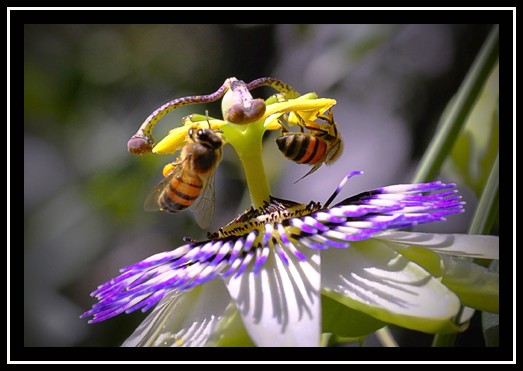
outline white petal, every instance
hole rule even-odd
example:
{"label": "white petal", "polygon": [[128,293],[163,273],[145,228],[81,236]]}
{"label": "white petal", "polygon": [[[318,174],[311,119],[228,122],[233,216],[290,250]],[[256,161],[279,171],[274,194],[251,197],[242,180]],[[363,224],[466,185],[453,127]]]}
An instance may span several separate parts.
{"label": "white petal", "polygon": [[468,324],[472,318],[476,310],[474,308],[466,307],[467,306],[463,307],[461,313],[457,322],[460,324]]}
{"label": "white petal", "polygon": [[354,242],[350,248],[344,250],[330,249],[322,252],[322,286],[327,295],[334,293],[338,295],[338,299],[350,307],[371,315],[378,319],[405,327],[427,332],[436,332],[443,328],[452,328],[451,318],[458,313],[460,306],[459,298],[422,268],[388,247],[383,242],[373,239],[362,241]]}
{"label": "white petal", "polygon": [[153,346],[173,347],[180,346],[204,346],[211,334],[214,327],[224,313],[230,298],[221,280],[214,280],[185,292],[172,291],[163,298],[149,315],[123,344],[124,347]]}
{"label": "white petal", "polygon": [[238,277],[231,276],[224,281],[242,317],[246,329],[254,343],[258,346],[319,346],[320,342],[321,322],[320,271],[320,257],[318,252],[307,249],[303,252],[307,259],[303,263],[289,253],[289,265],[284,264],[272,248],[269,257],[256,276],[252,270],[252,264]]}
{"label": "white petal", "polygon": [[444,254],[489,259],[499,259],[499,236],[456,234],[442,234],[424,233],[391,231],[386,231],[375,235],[374,238],[377,238],[402,244],[412,246],[420,246],[431,249],[439,253]]}

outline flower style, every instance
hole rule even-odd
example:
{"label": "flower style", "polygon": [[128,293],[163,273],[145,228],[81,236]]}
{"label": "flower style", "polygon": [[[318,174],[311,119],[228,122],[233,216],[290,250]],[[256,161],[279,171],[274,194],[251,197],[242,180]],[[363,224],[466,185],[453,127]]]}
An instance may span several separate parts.
{"label": "flower style", "polygon": [[[351,177],[363,173],[357,170],[348,174],[323,206],[318,202],[303,204],[271,196],[261,160],[261,139],[265,130],[279,130],[282,115],[291,125],[294,117],[312,121],[335,104],[333,99],[318,98],[314,92],[301,96],[290,87],[274,79],[258,79],[248,85],[231,78],[211,98],[225,94],[222,104],[225,121],[194,114],[184,118],[184,125],[172,131],[153,147],[152,128],[172,105],[178,106],[181,100],[165,105],[150,116],[128,145],[136,152],[172,153],[184,146],[189,128],[204,122],[223,133],[224,140],[235,148],[245,169],[253,206],[203,241],[192,241],[173,250],[157,254],[121,270],[121,274],[91,293],[100,301],[81,317],[92,317],[90,323],[100,322],[125,312],[154,310],[126,341],[123,346],[201,346],[205,345],[320,346],[322,332],[335,332],[343,336],[362,337],[390,323],[429,333],[456,332],[469,317],[459,316],[462,305],[497,312],[497,276],[460,256],[498,259],[497,238],[490,236],[446,235],[396,231],[420,224],[444,220],[449,216],[463,211],[463,204],[454,184],[434,182],[385,186],[355,195],[331,206],[341,189]],[[250,96],[249,90],[261,84],[272,86],[281,92],[262,104]],[[192,97],[193,104],[208,98]]]}

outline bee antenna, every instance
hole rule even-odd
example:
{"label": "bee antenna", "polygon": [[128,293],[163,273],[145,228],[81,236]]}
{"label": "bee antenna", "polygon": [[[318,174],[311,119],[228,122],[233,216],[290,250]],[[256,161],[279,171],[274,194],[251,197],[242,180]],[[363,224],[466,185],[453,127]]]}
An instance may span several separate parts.
{"label": "bee antenna", "polygon": [[349,179],[356,175],[360,175],[363,174],[363,171],[353,171],[344,177],[336,189],[326,202],[323,208],[327,208],[335,198],[341,191],[341,189],[342,189]]}

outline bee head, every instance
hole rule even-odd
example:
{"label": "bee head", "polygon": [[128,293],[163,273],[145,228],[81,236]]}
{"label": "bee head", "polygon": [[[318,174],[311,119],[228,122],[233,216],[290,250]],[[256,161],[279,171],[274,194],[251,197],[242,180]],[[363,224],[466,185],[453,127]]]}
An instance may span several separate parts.
{"label": "bee head", "polygon": [[188,133],[190,138],[195,142],[196,142],[213,149],[217,149],[221,147],[223,143],[222,139],[216,132],[211,129],[207,128],[202,129],[202,128],[197,129],[195,128],[191,128]]}

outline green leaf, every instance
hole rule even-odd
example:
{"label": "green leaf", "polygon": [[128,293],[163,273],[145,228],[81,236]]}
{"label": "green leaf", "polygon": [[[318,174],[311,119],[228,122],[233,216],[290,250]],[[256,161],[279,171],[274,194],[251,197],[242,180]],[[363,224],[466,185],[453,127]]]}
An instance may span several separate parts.
{"label": "green leaf", "polygon": [[[120,168],[101,171],[92,176],[84,183],[85,191],[91,205],[104,211],[111,217],[121,222],[135,222],[134,219],[143,217],[143,200],[149,190],[151,178],[161,179],[161,173],[154,173],[151,169],[159,170],[154,166],[154,162],[149,158],[144,163],[139,166],[134,164],[128,163]],[[136,176],[140,173],[150,175],[150,177]],[[141,166],[146,167],[146,171],[141,170]]]}
{"label": "green leaf", "polygon": [[415,176],[412,183],[429,181],[433,179],[439,174],[440,170],[452,148],[455,148],[456,140],[458,135],[469,117],[472,110],[487,80],[498,63],[499,39],[499,26],[495,25],[489,35],[472,66],[469,70],[454,99],[450,102],[441,119],[436,132],[430,144],[422,158]]}
{"label": "green leaf", "polygon": [[486,234],[490,233],[492,227],[496,221],[499,223],[499,157],[497,154],[495,160],[478,203],[475,213],[468,230],[469,234]]}
{"label": "green leaf", "polygon": [[442,282],[454,292],[458,295],[463,305],[471,307],[475,309],[496,313],[499,311],[499,274],[488,270],[470,260],[454,257],[448,257],[442,256],[444,267]]}
{"label": "green leaf", "polygon": [[497,63],[488,78],[464,125],[464,128],[457,139],[451,153],[452,162],[446,164],[448,170],[454,171],[456,175],[461,177],[463,182],[472,188],[478,197],[479,197],[487,181],[490,171],[495,160],[499,149],[499,116],[498,111],[499,89],[499,67]]}
{"label": "green leaf", "polygon": [[357,310],[352,309],[341,303],[326,295],[322,295],[322,331],[346,338],[359,338],[368,335],[385,326],[385,323]]}

